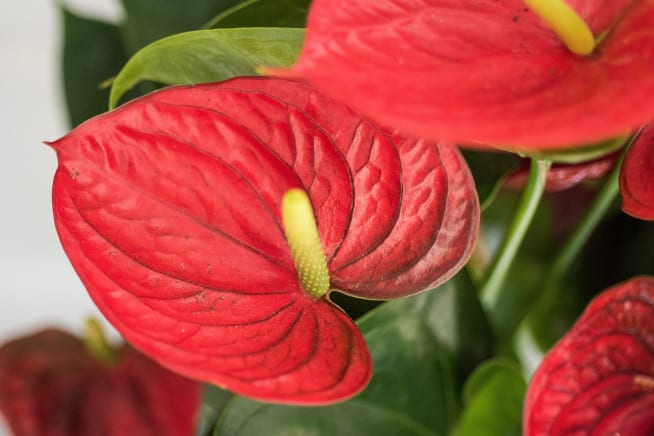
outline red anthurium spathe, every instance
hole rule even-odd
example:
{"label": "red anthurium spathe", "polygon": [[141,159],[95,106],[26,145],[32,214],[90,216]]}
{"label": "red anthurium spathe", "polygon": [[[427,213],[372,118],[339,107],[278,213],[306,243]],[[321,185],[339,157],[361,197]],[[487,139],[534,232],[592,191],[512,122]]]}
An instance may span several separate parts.
{"label": "red anthurium spathe", "polygon": [[[315,0],[310,11],[305,45],[298,61],[291,70],[270,72],[306,79],[331,96],[337,97],[374,120],[414,135],[463,143],[477,142],[524,150],[558,147],[594,142],[627,133],[654,119],[654,75],[650,73],[654,64],[654,0],[567,0],[599,44],[589,56],[573,54],[554,30],[520,0],[378,0]],[[548,2],[531,0],[548,10]]]}
{"label": "red anthurium spathe", "polygon": [[654,277],[638,277],[607,290],[593,301],[568,333],[550,351],[536,372],[529,386],[524,411],[524,436],[567,435],[650,435],[654,433]]}
{"label": "red anthurium spathe", "polygon": [[627,213],[638,218],[648,220],[654,220],[654,125],[649,125],[642,130],[626,154],[622,166],[620,176],[620,188],[623,200],[622,209]]}
{"label": "red anthurium spathe", "polygon": [[97,305],[129,342],[164,365],[190,377],[216,384],[252,398],[290,404],[323,404],[345,399],[362,390],[371,376],[371,360],[363,338],[350,318],[329,301],[329,293],[312,293],[300,260],[298,270],[286,237],[282,203],[288,192],[306,192],[317,226],[328,288],[367,298],[393,298],[417,293],[448,280],[467,261],[478,232],[479,208],[471,176],[456,147],[403,137],[383,130],[305,84],[281,79],[240,78],[221,83],[194,87],[176,87],[157,92],[87,122],[52,145],[60,159],[53,190],[55,220],[62,244]]}
{"label": "red anthurium spathe", "polygon": [[201,395],[200,384],[170,372],[129,346],[119,349],[115,362],[104,362],[91,355],[81,340],[62,331],[51,329],[9,342],[0,348],[0,409],[15,436],[49,435],[54,436],[82,436],[91,435],[122,436],[148,436],[153,435],[188,436],[194,433],[199,410]]}

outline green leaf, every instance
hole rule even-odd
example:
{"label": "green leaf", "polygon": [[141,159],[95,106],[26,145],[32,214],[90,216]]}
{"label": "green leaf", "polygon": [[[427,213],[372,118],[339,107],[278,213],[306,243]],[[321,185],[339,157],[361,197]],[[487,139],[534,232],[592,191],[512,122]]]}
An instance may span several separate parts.
{"label": "green leaf", "polygon": [[586,144],[579,146],[572,146],[560,149],[544,150],[536,150],[528,152],[524,152],[525,156],[540,160],[548,160],[554,163],[558,163],[573,164],[585,162],[600,158],[613,152],[624,146],[631,135],[626,135],[602,141],[594,144]]}
{"label": "green leaf", "polygon": [[229,400],[231,400],[234,394],[230,392],[211,385],[205,384],[203,387],[203,398],[200,423],[196,432],[197,436],[202,436],[212,434],[212,430],[215,426],[219,416],[220,416]]}
{"label": "green leaf", "polygon": [[64,26],[63,71],[64,92],[71,128],[93,116],[106,111],[106,103],[110,90],[100,88],[100,84],[117,73],[127,60],[121,41],[119,30],[116,26],[100,21],[81,17],[62,7]]}
{"label": "green leaf", "polygon": [[[448,434],[456,421],[460,402],[460,388],[463,375],[459,373],[461,355],[476,356],[488,343],[488,328],[474,291],[468,287],[469,281],[462,273],[439,288],[410,298],[386,302],[366,315],[358,323],[371,350],[375,371],[370,385],[358,396],[346,402],[330,406],[309,408],[264,404],[241,397],[235,397],[229,402],[213,434],[222,436],[273,435],[442,435]],[[479,330],[473,332],[473,325]]]}
{"label": "green leaf", "polygon": [[307,14],[311,0],[249,0],[219,14],[204,27],[208,28],[260,27],[305,27]]}
{"label": "green leaf", "polygon": [[131,58],[113,82],[110,99],[110,108],[115,107],[123,94],[142,80],[149,80],[165,84],[194,84],[219,81],[237,76],[254,75],[258,66],[288,66],[295,60],[301,47],[304,36],[304,29],[274,28],[238,28],[194,31],[172,36],[155,42],[142,49]]}
{"label": "green leaf", "polygon": [[517,367],[509,361],[502,359],[493,359],[479,366],[465,384],[463,397],[466,404],[459,423],[452,435],[457,436],[521,436],[521,424],[522,406],[527,384]]}
{"label": "green leaf", "polygon": [[518,168],[520,164],[520,159],[516,154],[501,152],[493,152],[465,149],[461,149],[462,153],[473,175],[479,198],[481,209],[483,211],[491,204],[505,179],[510,173]]}
{"label": "green leaf", "polygon": [[121,0],[126,14],[126,20],[122,27],[122,31],[129,54],[133,54],[138,50],[148,44],[164,37],[184,32],[198,29],[217,14],[238,4],[242,0]]}
{"label": "green leaf", "polygon": [[[527,319],[527,323],[532,333],[532,338],[537,346],[543,351],[549,350],[570,328],[583,309],[586,301],[579,293],[577,288],[568,283],[562,282],[554,285],[556,289],[557,298],[552,302],[541,303],[533,307]],[[546,288],[545,291],[553,292]]]}

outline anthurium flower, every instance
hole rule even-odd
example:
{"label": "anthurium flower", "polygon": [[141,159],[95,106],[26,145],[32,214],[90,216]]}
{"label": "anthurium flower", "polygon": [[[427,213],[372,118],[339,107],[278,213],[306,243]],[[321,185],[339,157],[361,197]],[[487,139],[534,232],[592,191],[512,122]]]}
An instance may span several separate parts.
{"label": "anthurium flower", "polygon": [[439,0],[314,0],[310,11],[305,45],[296,64],[288,71],[270,70],[276,74],[302,78],[375,120],[411,134],[466,143],[476,142],[526,150],[551,148],[594,142],[627,133],[654,119],[654,0],[479,0],[463,1]]}
{"label": "anthurium flower", "polygon": [[477,234],[480,211],[471,176],[456,147],[408,138],[382,129],[304,83],[278,79],[240,78],[221,83],[191,87],[173,87],[147,96],[87,122],[51,145],[60,159],[53,187],[54,215],[60,239],[72,263],[99,308],[131,344],[175,371],[258,399],[292,404],[322,404],[346,399],[362,390],[371,376],[371,360],[363,339],[352,320],[329,300],[330,291],[339,290],[358,297],[386,299],[409,295],[434,287],[451,277],[468,259]]}
{"label": "anthurium flower", "polygon": [[642,130],[626,154],[621,168],[620,179],[620,188],[623,200],[622,209],[627,213],[635,217],[648,220],[654,220],[654,125],[649,125]]}
{"label": "anthurium flower", "polygon": [[140,436],[153,435],[186,436],[194,433],[201,396],[200,384],[166,370],[128,345],[118,350],[115,361],[100,360],[92,355],[81,340],[60,330],[50,329],[8,342],[0,348],[0,409],[15,436],[49,435],[53,436],[124,435]]}
{"label": "anthurium flower", "polygon": [[529,386],[524,411],[524,436],[553,435],[654,435],[654,316],[654,278],[645,276],[635,278],[605,291],[590,304],[572,328],[550,351],[536,372]]}
{"label": "anthurium flower", "polygon": [[[545,189],[548,192],[557,192],[566,190],[579,185],[587,181],[602,179],[615,166],[619,156],[619,153],[612,153],[600,158],[575,164],[553,164],[547,174],[547,179]],[[504,185],[510,189],[523,189],[527,182],[529,169],[530,159],[523,159],[520,168],[509,175]]]}

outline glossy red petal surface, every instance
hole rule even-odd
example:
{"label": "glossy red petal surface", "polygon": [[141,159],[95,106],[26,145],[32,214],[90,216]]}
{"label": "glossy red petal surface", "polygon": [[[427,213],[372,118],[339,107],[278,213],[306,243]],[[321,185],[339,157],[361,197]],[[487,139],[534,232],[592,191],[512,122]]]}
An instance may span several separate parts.
{"label": "glossy red petal surface", "polygon": [[[282,194],[292,187],[304,187],[312,202],[334,285],[358,296],[389,298],[419,292],[448,278],[466,262],[476,237],[479,213],[472,179],[456,149],[389,134],[338,103],[297,82],[277,79],[241,78],[217,84],[168,88],[89,121],[53,144],[61,163],[54,180],[53,197],[55,219],[62,244],[97,305],[129,342],[175,371],[259,399],[292,404],[321,404],[345,399],[363,389],[371,374],[370,355],[354,323],[327,299],[313,300],[302,289],[281,227],[280,208]],[[448,255],[433,257],[437,248]]]}
{"label": "glossy red petal surface", "polygon": [[0,351],[0,408],[15,436],[50,435],[54,436],[119,435],[147,436],[152,435],[188,436],[194,432],[201,399],[200,385],[166,370],[130,347],[122,348],[118,362],[111,365],[100,362],[89,354],[80,340],[59,330],[48,330],[4,344]]}
{"label": "glossy red petal surface", "polygon": [[290,71],[272,71],[277,74],[303,78],[376,121],[413,135],[462,143],[479,142],[523,149],[560,147],[597,141],[628,132],[654,119],[654,76],[650,73],[654,60],[654,0],[629,1],[587,0],[570,1],[597,36],[610,28],[610,32],[591,56],[579,57],[569,52],[554,33],[519,0],[384,0],[372,2],[361,0],[317,0],[312,3],[305,45],[298,61]]}
{"label": "glossy red petal surface", "polygon": [[524,432],[525,436],[550,435],[605,435],[622,434],[645,435],[654,433],[654,415],[651,408],[654,403],[654,277],[638,277],[607,290],[593,301],[568,333],[550,351],[536,372],[530,384],[524,410]]}
{"label": "glossy red petal surface", "polygon": [[622,206],[623,211],[637,218],[648,220],[654,220],[654,125],[650,125],[644,129],[628,151],[624,158],[619,181],[623,201]]}

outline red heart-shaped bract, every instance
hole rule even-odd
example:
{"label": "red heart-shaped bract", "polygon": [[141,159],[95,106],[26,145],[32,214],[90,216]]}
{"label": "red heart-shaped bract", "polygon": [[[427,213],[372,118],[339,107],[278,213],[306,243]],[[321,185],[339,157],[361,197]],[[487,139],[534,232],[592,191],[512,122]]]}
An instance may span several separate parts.
{"label": "red heart-shaped bract", "polygon": [[91,356],[79,339],[59,330],[46,330],[29,336],[11,341],[0,348],[0,408],[15,436],[47,435],[60,436],[113,435],[117,436],[132,435],[137,436],[154,435],[187,436],[194,433],[201,396],[200,384],[170,372],[128,346],[121,348],[117,362],[112,364],[102,362]]}
{"label": "red heart-shaped bract", "polygon": [[622,207],[623,211],[637,218],[648,220],[654,220],[654,125],[649,125],[642,130],[624,157],[620,175],[620,190],[623,198]]}
{"label": "red heart-shaped bract", "polygon": [[607,290],[592,302],[572,328],[553,348],[547,355],[536,372],[529,386],[524,411],[524,436],[552,435],[649,435],[654,433],[654,277],[638,277]]}
{"label": "red heart-shaped bract", "polygon": [[456,147],[406,138],[380,130],[370,122],[304,84],[280,79],[240,78],[217,84],[167,88],[88,121],[54,144],[60,163],[53,186],[55,220],[62,244],[97,305],[129,342],[165,365],[181,373],[261,400],[297,404],[322,404],[346,399],[363,389],[371,375],[371,360],[362,336],[350,318],[326,298],[313,299],[302,290],[282,228],[280,207],[282,195],[291,188],[304,188],[312,202],[331,277],[331,287],[362,297],[391,298],[416,293],[444,282],[466,263],[477,235],[479,216],[478,201],[471,176]]}
{"label": "red heart-shaped bract", "polygon": [[433,139],[494,144],[503,148],[531,149],[559,147],[594,142],[627,133],[654,119],[654,0],[568,0],[597,36],[609,31],[593,54],[583,57],[572,54],[546,25],[519,0],[377,0],[314,0],[310,11],[305,44],[298,61],[290,70],[270,70],[274,74],[302,78],[373,119],[407,133]]}

